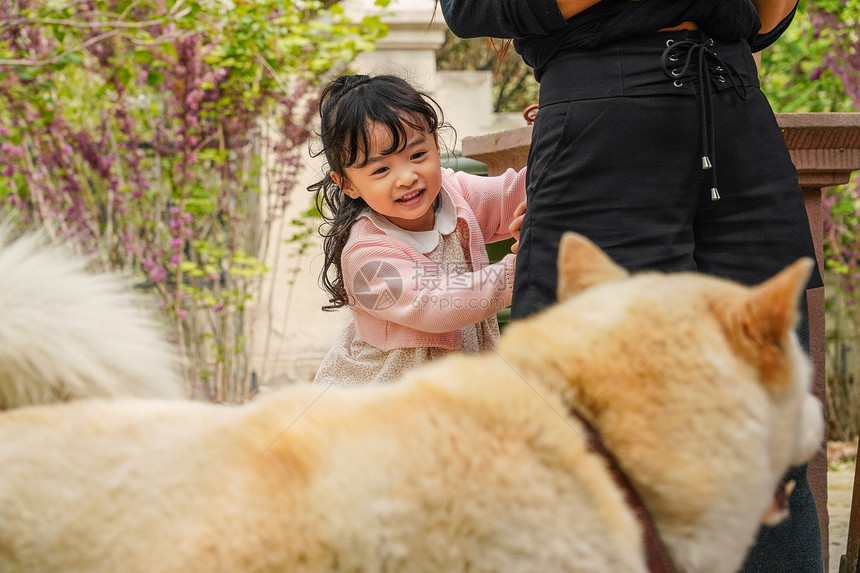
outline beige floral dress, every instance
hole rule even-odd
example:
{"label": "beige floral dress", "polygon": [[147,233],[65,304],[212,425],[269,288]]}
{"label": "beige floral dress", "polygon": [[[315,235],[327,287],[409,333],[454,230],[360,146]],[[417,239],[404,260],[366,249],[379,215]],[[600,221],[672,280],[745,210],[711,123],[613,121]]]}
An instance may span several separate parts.
{"label": "beige floral dress", "polygon": [[[344,387],[397,381],[407,370],[455,351],[447,349],[433,347],[405,348],[383,351],[359,339],[354,323],[351,319],[321,363],[313,384],[335,385]],[[473,271],[468,249],[469,235],[467,223],[458,218],[454,231],[447,235],[441,234],[439,244],[426,255],[430,260],[440,264],[448,275],[461,274]],[[494,315],[478,323],[463,328],[463,351],[467,353],[477,353],[494,347],[499,337],[499,327],[497,319]]]}

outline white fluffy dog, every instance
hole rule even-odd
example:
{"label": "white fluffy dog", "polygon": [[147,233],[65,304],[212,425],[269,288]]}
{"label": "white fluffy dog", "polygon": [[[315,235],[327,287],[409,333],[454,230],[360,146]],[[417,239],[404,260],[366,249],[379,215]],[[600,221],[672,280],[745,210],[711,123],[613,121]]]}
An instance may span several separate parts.
{"label": "white fluffy dog", "polygon": [[12,243],[12,229],[0,224],[0,410],[35,404],[95,397],[127,396],[180,398],[182,386],[172,354],[138,301],[129,295],[128,285],[117,276],[84,273],[85,260],[70,255],[60,246],[49,246],[46,239],[35,233],[27,234]]}

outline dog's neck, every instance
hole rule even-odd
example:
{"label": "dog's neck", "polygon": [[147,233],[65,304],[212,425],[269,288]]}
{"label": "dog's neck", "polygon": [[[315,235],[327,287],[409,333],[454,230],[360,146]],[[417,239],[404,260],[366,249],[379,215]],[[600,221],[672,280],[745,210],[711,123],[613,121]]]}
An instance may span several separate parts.
{"label": "dog's neck", "polygon": [[616,484],[623,493],[625,500],[638,521],[642,531],[642,540],[643,548],[649,573],[675,573],[676,569],[650,513],[644,505],[627,476],[620,467],[612,454],[604,445],[599,434],[589,422],[574,408],[570,408],[570,414],[579,420],[585,430],[585,439],[589,450],[605,459],[607,468]]}
{"label": "dog's neck", "polygon": [[[649,403],[631,398],[644,391],[661,393],[661,400],[673,399],[661,389],[637,387],[637,380],[617,370],[609,357],[603,363],[592,359],[596,343],[583,325],[549,323],[536,329],[554,333],[535,344],[532,338],[538,316],[532,320],[532,328],[515,330],[512,324],[497,353],[526,380],[540,382],[542,395],[559,395],[567,410],[574,406],[600,433],[601,439],[616,458],[648,509],[679,571],[700,570],[704,562],[713,573],[732,573],[742,564],[743,556],[752,544],[761,519],[779,476],[772,476],[766,450],[749,447],[767,439],[755,433],[765,430],[754,425],[729,425],[715,428],[710,425],[691,425],[679,434],[672,418],[660,417],[659,403],[648,411]],[[684,446],[691,441],[704,444],[714,443],[732,452],[734,464],[728,465],[704,455],[693,465],[689,464],[689,449]],[[736,490],[748,492],[750,502],[742,507],[725,501],[721,490],[700,487],[706,483],[731,484]],[[768,415],[765,400],[747,398],[737,406],[756,410],[752,417],[763,419]],[[555,340],[581,336],[584,343],[561,353]],[[621,351],[603,351],[609,356],[623,356]],[[635,440],[628,438],[640,431],[646,431]],[[705,402],[710,399],[703,393],[698,399]],[[570,328],[563,334],[558,330]]]}

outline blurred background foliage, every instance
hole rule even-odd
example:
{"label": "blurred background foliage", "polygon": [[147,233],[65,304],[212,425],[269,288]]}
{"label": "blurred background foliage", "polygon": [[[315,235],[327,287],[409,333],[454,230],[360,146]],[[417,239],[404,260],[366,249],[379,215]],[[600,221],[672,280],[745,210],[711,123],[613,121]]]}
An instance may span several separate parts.
{"label": "blurred background foliage", "polygon": [[344,69],[356,54],[370,49],[386,29],[377,16],[352,23],[336,3],[305,0],[0,0],[0,213],[23,227],[34,225],[46,229],[51,236],[92,257],[100,268],[122,270],[136,277],[137,285],[153,295],[170,323],[194,396],[219,401],[240,401],[254,391],[248,359],[253,342],[247,318],[248,301],[259,295],[273,223],[283,216],[310,135],[320,82]]}
{"label": "blurred background foliage", "polygon": [[[387,29],[377,16],[352,23],[335,0],[0,0],[0,216],[15,218],[22,228],[34,224],[94,259],[96,266],[129,272],[163,310],[188,367],[187,376],[194,396],[220,401],[244,400],[254,389],[248,359],[253,344],[246,315],[248,301],[259,296],[274,224],[283,216],[312,127],[312,117],[320,83],[343,71],[356,54],[369,50]],[[801,0],[794,22],[782,38],[762,55],[762,87],[777,112],[852,112],[860,107],[860,0]],[[860,197],[857,182],[827,191],[824,198],[828,312],[827,373],[831,439],[855,439],[860,422],[857,349],[860,326]],[[537,101],[538,85],[513,49],[503,41],[461,40],[449,35],[438,55],[439,68],[485,70],[493,73],[494,111],[519,112]],[[311,212],[296,224],[298,248],[307,246]]]}

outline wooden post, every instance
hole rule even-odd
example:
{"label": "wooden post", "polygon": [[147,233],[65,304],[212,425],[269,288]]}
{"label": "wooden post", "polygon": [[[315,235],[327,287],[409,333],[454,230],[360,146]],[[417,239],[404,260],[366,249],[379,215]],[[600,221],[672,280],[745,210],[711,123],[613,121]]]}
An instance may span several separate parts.
{"label": "wooden post", "polygon": [[[849,530],[846,551],[841,557],[839,573],[856,573],[860,572],[860,473],[858,470],[857,462],[855,462],[855,467],[854,482],[852,500],[849,517]],[[858,437],[858,451],[860,451],[860,437]]]}
{"label": "wooden post", "polygon": [[[847,183],[853,171],[860,168],[860,113],[798,113],[794,114],[778,114],[777,119],[798,172],[798,178],[803,191],[820,271],[824,271],[822,250],[823,232],[821,202],[822,190],[827,187]],[[824,297],[824,288],[808,291],[810,334],[810,356],[814,366],[813,391],[826,405]],[[821,528],[826,570],[829,563],[829,521],[827,511],[827,469],[826,450],[822,450],[810,464],[808,474],[811,488],[817,503]],[[854,499],[859,495],[855,486]]]}

